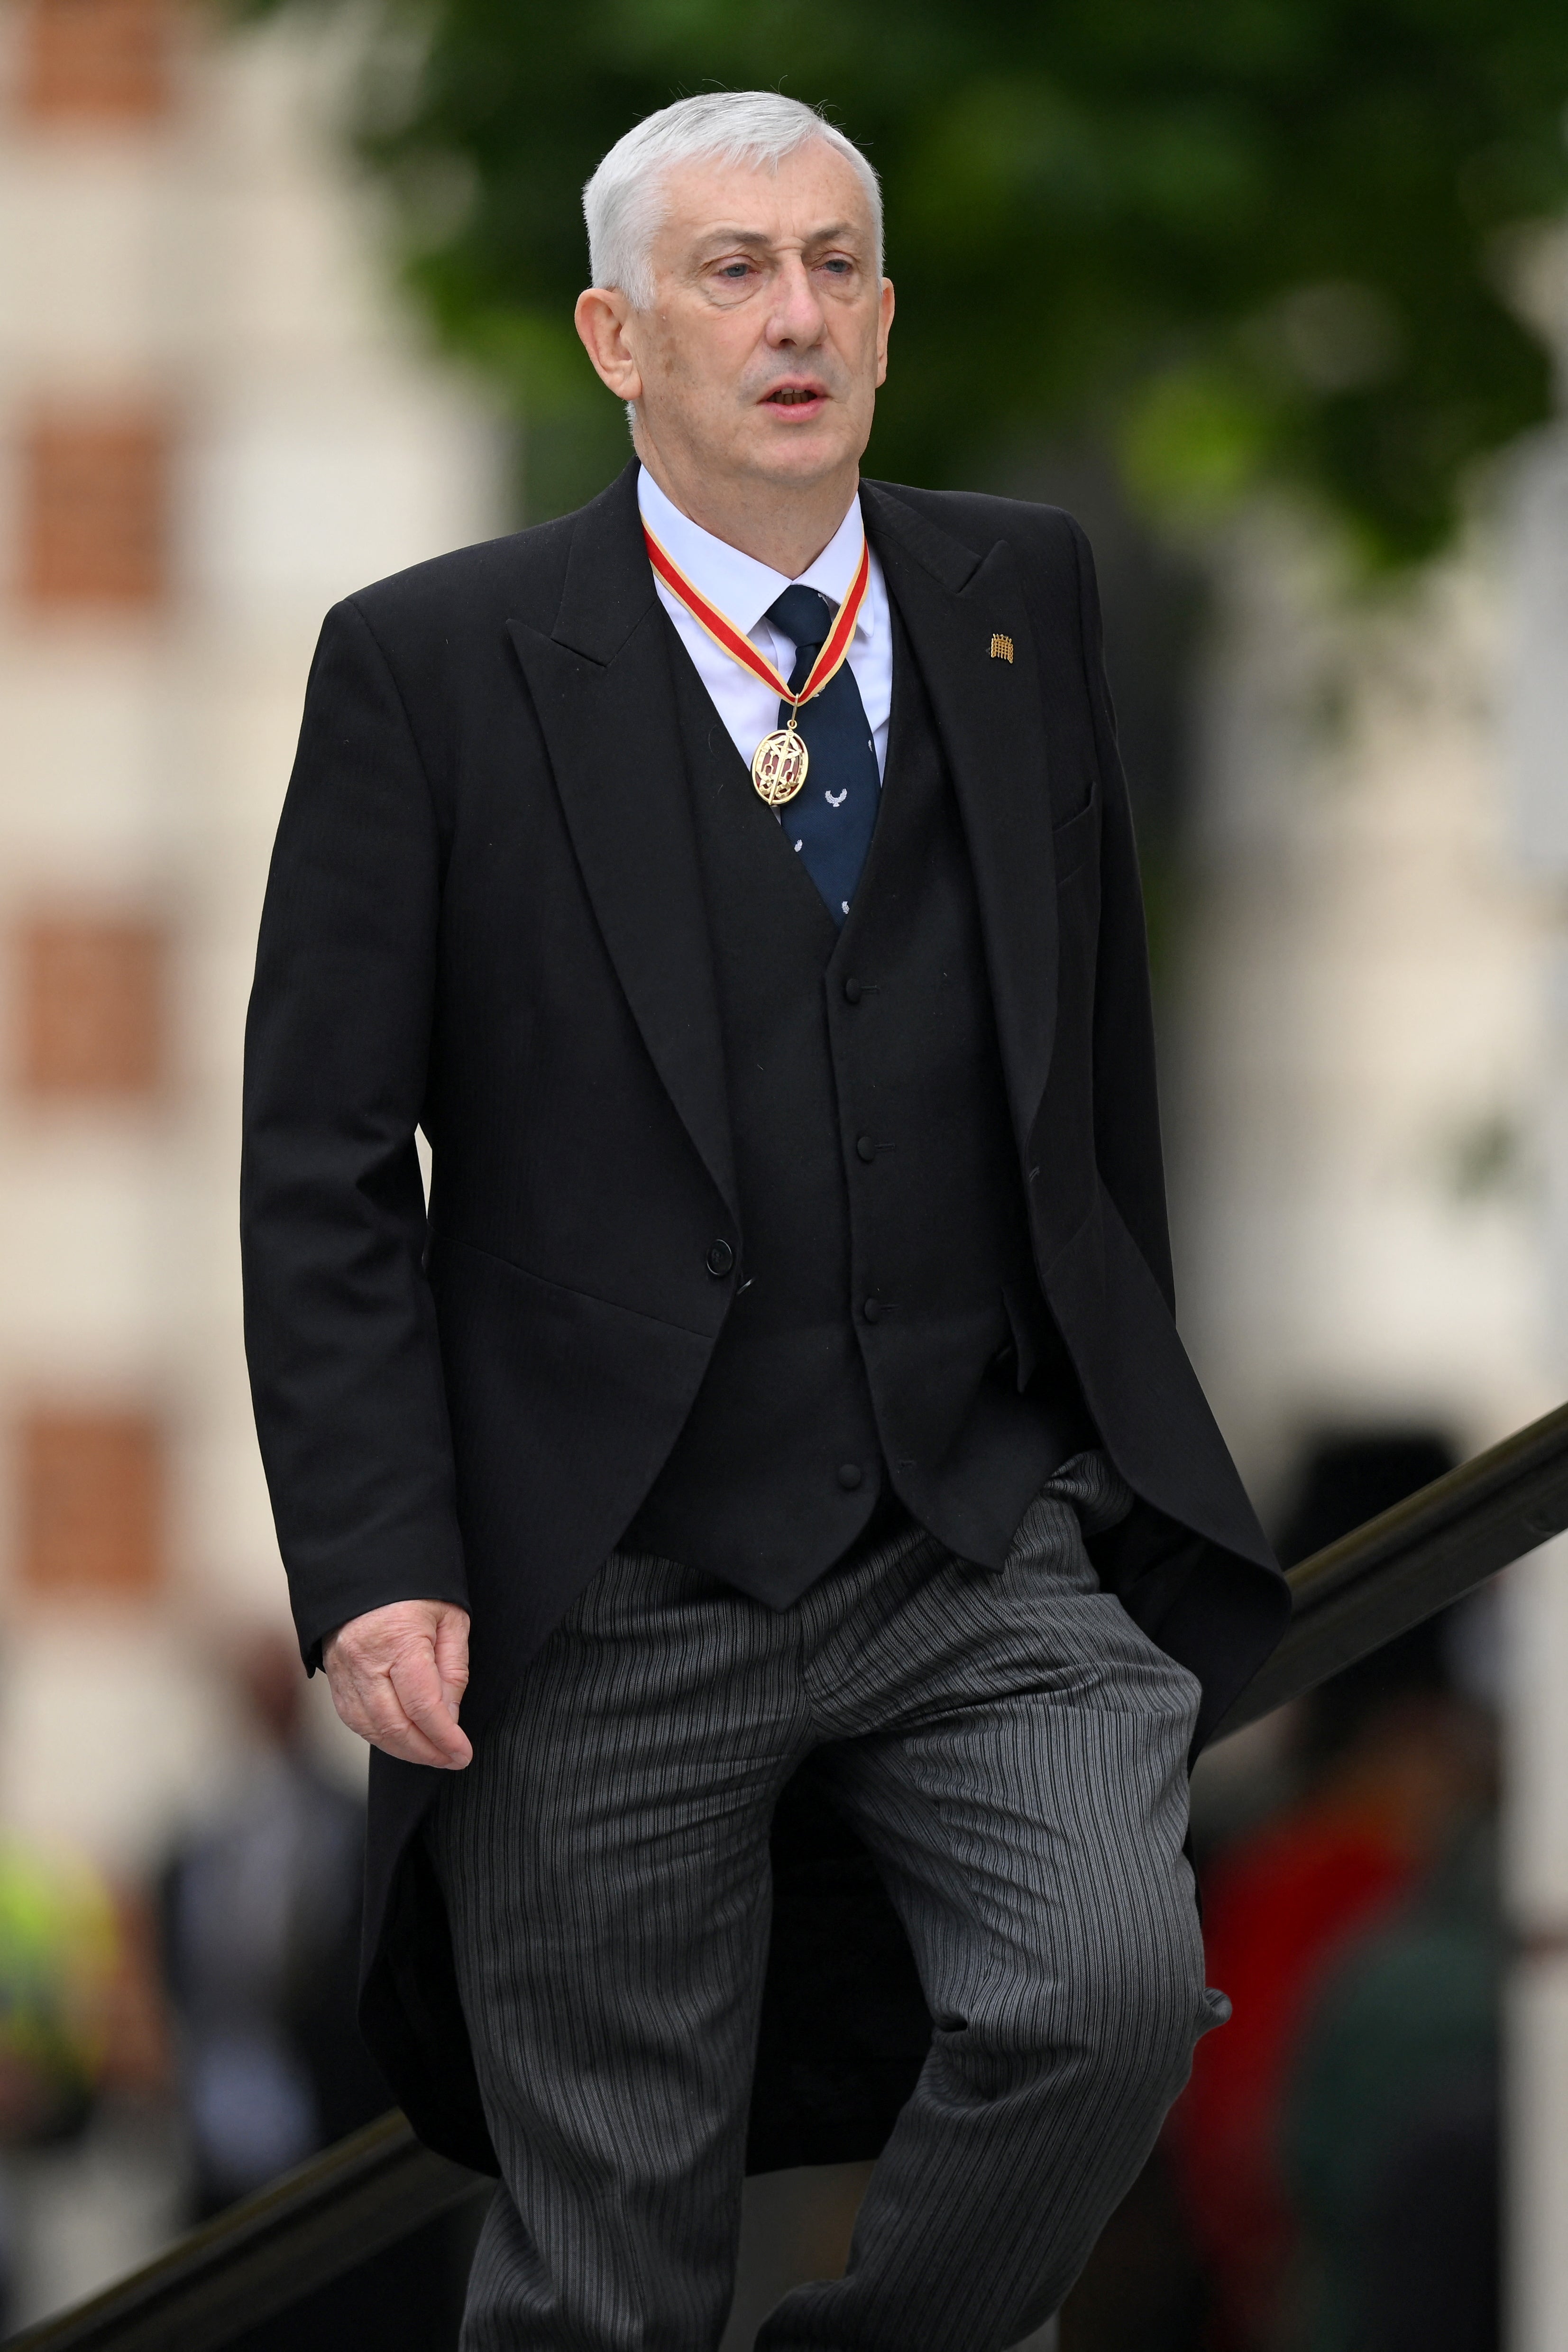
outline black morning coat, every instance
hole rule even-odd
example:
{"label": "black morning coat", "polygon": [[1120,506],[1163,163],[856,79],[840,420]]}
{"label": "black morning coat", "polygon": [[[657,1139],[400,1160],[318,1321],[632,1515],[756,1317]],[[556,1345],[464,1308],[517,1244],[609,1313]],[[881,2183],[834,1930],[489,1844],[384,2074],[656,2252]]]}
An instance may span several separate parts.
{"label": "black morning coat", "polygon": [[[463,1719],[477,1738],[529,1656],[629,1524],[679,1433],[733,1298],[742,1257],[716,997],[664,616],[643,544],[632,467],[580,513],[415,567],[337,605],[323,626],[271,871],[248,1025],[242,1213],[249,1359],[260,1438],[304,1656],[356,1614],[406,1597],[446,1598],[472,1611],[473,1673]],[[1131,1517],[1094,1546],[1098,1571],[1144,1627],[1204,1682],[1203,1737],[1264,1658],[1288,1614],[1287,1592],[1176,1332],[1143,919],[1132,825],[1102,670],[1099,611],[1087,541],[1065,513],[1020,502],[866,483],[864,521],[925,679],[956,789],[974,877],[1037,1271],[1103,1444],[1139,1500]],[[775,1925],[752,2112],[753,2168],[874,2154],[915,2078],[931,2031],[905,1941],[872,1868],[804,1776],[785,1796],[774,1831]],[[439,1775],[373,1754],[362,2024],[398,2098],[430,2145],[493,2170],[441,1906],[416,1830]],[[428,1219],[413,1139],[422,1126],[435,1154]]]}

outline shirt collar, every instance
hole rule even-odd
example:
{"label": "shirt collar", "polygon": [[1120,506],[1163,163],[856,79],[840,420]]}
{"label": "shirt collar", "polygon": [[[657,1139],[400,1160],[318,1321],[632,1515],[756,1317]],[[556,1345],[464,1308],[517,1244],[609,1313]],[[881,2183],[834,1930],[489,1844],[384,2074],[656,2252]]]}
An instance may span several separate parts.
{"label": "shirt collar", "polygon": [[[638,468],[638,506],[650,530],[696,589],[746,635],[750,635],[791,580],[704,530],[675,507],[645,467]],[[847,596],[860,562],[864,531],[858,493],[832,539],[800,578],[800,583],[817,590],[837,605]],[[870,637],[874,628],[873,600],[868,596],[862,604],[856,633]]]}

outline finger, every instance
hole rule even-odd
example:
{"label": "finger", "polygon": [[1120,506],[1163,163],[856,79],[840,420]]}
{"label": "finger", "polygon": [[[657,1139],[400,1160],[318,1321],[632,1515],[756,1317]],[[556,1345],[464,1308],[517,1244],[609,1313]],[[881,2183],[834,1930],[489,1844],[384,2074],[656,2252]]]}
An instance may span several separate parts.
{"label": "finger", "polygon": [[[466,1756],[455,1759],[432,1739],[425,1729],[412,1721],[390,1677],[378,1678],[367,1707],[368,1726],[363,1735],[374,1746],[404,1760],[439,1769],[454,1769],[455,1762],[466,1762]],[[438,1719],[451,1734],[455,1729],[448,1717],[438,1711]]]}
{"label": "finger", "polygon": [[451,1767],[463,1767],[471,1759],[472,1747],[449,1709],[433,1650],[420,1647],[393,1664],[391,1679],[392,1688],[409,1725],[440,1752],[442,1761]]}
{"label": "finger", "polygon": [[407,1762],[443,1771],[458,1770],[468,1760],[466,1757],[455,1759],[437,1748],[418,1729],[405,1721],[401,1732],[373,1738],[369,1744],[384,1753]]}
{"label": "finger", "polygon": [[406,1720],[398,1744],[389,1751],[446,1771],[463,1770],[473,1760],[471,1744],[442,1706],[431,1719],[427,1729]]}
{"label": "finger", "polygon": [[469,1675],[468,1656],[469,1622],[465,1613],[456,1609],[443,1616],[435,1636],[435,1664],[442,1688],[443,1701],[453,1720],[456,1721]]}

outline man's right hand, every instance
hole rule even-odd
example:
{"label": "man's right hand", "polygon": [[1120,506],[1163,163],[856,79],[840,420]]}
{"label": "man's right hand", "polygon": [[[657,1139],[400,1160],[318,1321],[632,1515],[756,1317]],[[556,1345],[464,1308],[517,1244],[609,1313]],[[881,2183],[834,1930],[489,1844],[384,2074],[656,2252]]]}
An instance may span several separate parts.
{"label": "man's right hand", "polygon": [[323,1661],[338,1715],[350,1728],[386,1753],[412,1762],[456,1771],[471,1762],[473,1747],[456,1721],[468,1676],[468,1614],[455,1603],[429,1601],[393,1602],[344,1622],[323,1643]]}

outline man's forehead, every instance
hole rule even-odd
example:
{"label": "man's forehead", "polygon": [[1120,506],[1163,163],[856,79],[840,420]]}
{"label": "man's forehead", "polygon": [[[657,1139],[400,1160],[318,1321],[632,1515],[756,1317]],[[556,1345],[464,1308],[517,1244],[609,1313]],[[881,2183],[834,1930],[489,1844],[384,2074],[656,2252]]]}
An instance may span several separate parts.
{"label": "man's forehead", "polygon": [[819,245],[848,243],[862,233],[865,225],[844,219],[831,220],[817,225],[799,221],[768,226],[737,219],[719,222],[698,230],[693,239],[696,250],[722,250],[736,245],[764,247],[782,237],[792,244],[798,240],[809,247]]}
{"label": "man's forehead", "polygon": [[764,245],[782,236],[811,243],[866,236],[872,228],[870,207],[852,166],[823,142],[813,142],[773,168],[716,161],[678,165],[666,178],[664,230],[685,242],[717,246],[734,240]]}

